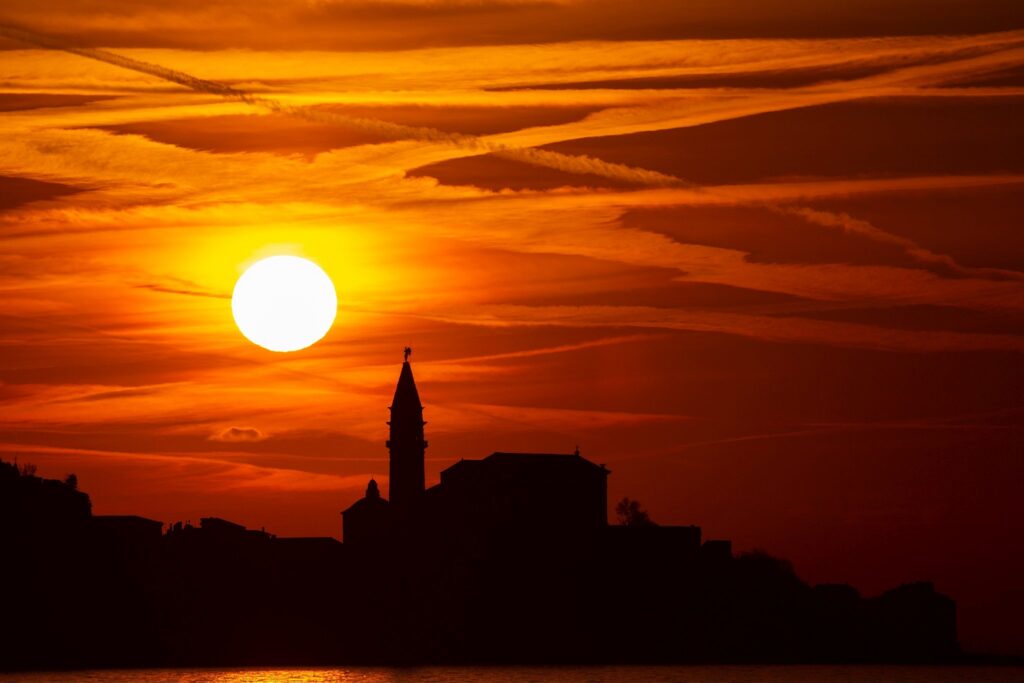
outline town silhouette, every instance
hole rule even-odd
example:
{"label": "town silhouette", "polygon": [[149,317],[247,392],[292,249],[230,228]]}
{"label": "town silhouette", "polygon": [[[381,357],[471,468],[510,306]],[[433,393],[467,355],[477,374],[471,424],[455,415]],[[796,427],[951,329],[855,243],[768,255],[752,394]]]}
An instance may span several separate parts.
{"label": "town silhouette", "polygon": [[700,527],[656,525],[637,502],[625,499],[616,506],[617,524],[607,522],[607,468],[576,453],[494,453],[480,460],[460,460],[441,472],[439,483],[427,489],[424,477],[425,432],[422,406],[406,349],[388,421],[390,462],[388,499],[371,478],[364,496],[342,513],[343,543],[331,537],[283,538],[212,516],[196,524],[163,523],[137,516],[92,515],[89,495],[79,490],[73,474],[63,481],[38,478],[31,466],[0,462],[0,610],[0,669],[23,668],[301,664],[781,662],[944,662],[958,655],[955,603],[926,582],[910,583],[867,599],[850,585],[807,585],[786,562],[760,552],[734,554],[729,540],[703,539]]}

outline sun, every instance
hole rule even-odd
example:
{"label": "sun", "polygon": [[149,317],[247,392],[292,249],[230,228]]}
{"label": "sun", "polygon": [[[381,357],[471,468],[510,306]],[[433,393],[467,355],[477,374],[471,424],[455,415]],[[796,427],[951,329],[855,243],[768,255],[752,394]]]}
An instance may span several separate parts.
{"label": "sun", "polygon": [[292,352],[308,347],[322,339],[331,328],[337,314],[337,297],[333,283],[324,270],[310,260],[294,256],[280,255],[263,259],[250,266],[236,282],[232,297],[232,313],[238,328],[249,341],[268,350],[278,352]]}

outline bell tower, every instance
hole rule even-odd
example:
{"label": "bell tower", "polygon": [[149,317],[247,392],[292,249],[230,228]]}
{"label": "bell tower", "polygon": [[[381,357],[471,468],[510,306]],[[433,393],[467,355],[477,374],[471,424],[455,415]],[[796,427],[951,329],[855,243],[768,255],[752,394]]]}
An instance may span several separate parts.
{"label": "bell tower", "polygon": [[396,506],[407,506],[418,501],[425,490],[424,461],[425,450],[428,444],[424,437],[423,411],[409,361],[412,349],[407,346],[404,350],[404,360],[390,410],[389,439],[386,443],[390,453],[389,501]]}

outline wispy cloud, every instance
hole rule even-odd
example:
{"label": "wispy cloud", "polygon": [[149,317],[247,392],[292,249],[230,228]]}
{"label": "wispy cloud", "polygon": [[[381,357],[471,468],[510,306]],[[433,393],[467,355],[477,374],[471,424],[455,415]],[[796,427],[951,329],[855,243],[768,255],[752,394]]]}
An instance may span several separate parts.
{"label": "wispy cloud", "polygon": [[231,442],[248,442],[261,441],[269,437],[258,429],[247,427],[239,427],[233,426],[210,435],[210,439],[216,441]]}

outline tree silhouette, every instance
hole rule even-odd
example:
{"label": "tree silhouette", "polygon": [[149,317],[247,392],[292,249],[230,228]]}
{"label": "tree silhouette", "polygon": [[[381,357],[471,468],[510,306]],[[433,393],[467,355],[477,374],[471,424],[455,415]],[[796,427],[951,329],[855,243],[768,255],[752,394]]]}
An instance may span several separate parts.
{"label": "tree silhouette", "polygon": [[643,509],[638,501],[625,497],[616,504],[615,510],[617,518],[620,524],[626,526],[658,526],[651,519],[648,513]]}

